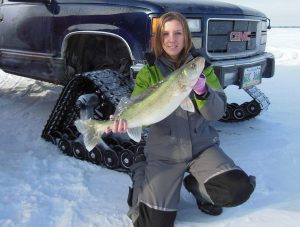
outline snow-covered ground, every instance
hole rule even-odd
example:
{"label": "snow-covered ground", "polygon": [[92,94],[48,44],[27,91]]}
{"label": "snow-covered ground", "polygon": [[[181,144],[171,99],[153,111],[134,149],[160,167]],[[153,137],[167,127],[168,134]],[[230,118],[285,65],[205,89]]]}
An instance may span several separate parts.
{"label": "snow-covered ground", "polygon": [[[43,140],[40,136],[43,128],[62,88],[51,84],[10,75],[0,71],[0,226],[7,227],[21,226],[26,227],[96,227],[129,227],[131,223],[127,216],[127,192],[131,182],[127,175],[100,167],[87,162],[68,157],[62,154],[57,147]],[[257,188],[249,201],[238,207],[224,209],[222,216],[214,217],[203,214],[196,207],[193,197],[183,188],[181,192],[182,197],[176,222],[176,226],[185,227],[244,227],[248,226],[263,227],[267,226],[278,227],[293,227],[300,226],[300,132],[300,103],[300,93],[299,89],[300,79],[300,29],[275,29],[269,32],[267,49],[276,56],[276,73],[272,79],[264,79],[259,88],[269,97],[271,104],[268,110],[255,119],[241,123],[224,124],[218,121],[215,125],[220,132],[222,149],[235,160],[235,162],[249,173],[257,177]],[[226,89],[230,101],[241,102],[249,98],[243,91],[231,87]]]}

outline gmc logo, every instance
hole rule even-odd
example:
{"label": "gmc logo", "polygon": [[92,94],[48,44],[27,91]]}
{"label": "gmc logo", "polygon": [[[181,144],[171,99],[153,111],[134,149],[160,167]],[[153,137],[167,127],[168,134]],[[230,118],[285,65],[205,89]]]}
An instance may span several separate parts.
{"label": "gmc logo", "polygon": [[245,41],[249,41],[250,39],[251,32],[234,32],[234,31],[230,33],[230,41],[237,42]]}

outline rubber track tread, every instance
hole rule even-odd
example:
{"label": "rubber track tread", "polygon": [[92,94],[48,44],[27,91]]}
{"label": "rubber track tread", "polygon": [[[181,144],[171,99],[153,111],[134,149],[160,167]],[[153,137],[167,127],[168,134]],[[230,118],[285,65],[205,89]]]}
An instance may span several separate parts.
{"label": "rubber track tread", "polygon": [[[69,140],[70,144],[75,140],[67,135],[65,132],[67,128],[72,128],[77,131],[74,125],[74,121],[79,117],[79,110],[76,106],[76,102],[79,96],[89,93],[96,93],[101,99],[99,104],[95,109],[100,109],[103,115],[98,118],[103,119],[108,119],[110,114],[114,113],[115,109],[122,97],[126,96],[129,97],[133,88],[133,83],[117,72],[108,69],[106,70],[102,70],[85,73],[77,76],[71,80],[64,86],[60,95],[48,119],[41,136],[47,141],[53,142],[53,139],[63,139],[58,137]],[[120,166],[114,170],[125,172],[129,170]],[[121,157],[123,150],[115,152]],[[121,146],[125,141],[119,141]],[[114,144],[108,144],[113,149]]]}

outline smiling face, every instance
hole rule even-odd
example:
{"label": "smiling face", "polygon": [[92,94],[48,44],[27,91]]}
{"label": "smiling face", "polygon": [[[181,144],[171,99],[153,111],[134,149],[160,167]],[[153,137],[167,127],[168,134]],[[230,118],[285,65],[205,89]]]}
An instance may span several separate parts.
{"label": "smiling face", "polygon": [[186,20],[184,16],[177,12],[169,12],[162,15],[157,26],[156,32],[154,34],[154,38],[152,43],[154,52],[156,59],[164,55],[166,57],[173,63],[176,68],[180,66],[180,64],[186,60],[189,55],[192,45],[191,34]]}
{"label": "smiling face", "polygon": [[184,47],[184,33],[182,25],[178,20],[174,19],[174,20],[167,21],[164,26],[162,33],[162,45],[163,49],[173,60],[177,60],[180,54]]}

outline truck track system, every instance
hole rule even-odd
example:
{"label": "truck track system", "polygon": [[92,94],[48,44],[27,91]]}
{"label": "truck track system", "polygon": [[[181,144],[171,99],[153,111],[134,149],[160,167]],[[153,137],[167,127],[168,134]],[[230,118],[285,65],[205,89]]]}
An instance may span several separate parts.
{"label": "truck track system", "polygon": [[93,106],[92,114],[94,119],[105,120],[109,119],[109,115],[113,114],[117,105],[122,97],[126,96],[130,96],[132,90],[132,86],[127,78],[115,71],[109,70],[100,70],[79,75],[69,81],[63,89],[42,132],[42,138],[58,146],[61,151],[65,154],[82,160],[86,160],[96,164],[102,165],[110,169],[114,169],[118,171],[127,172],[133,162],[134,158],[143,153],[143,149],[145,144],[144,139],[138,144],[126,137],[119,135],[107,135],[102,138],[109,147],[98,145],[89,152],[84,148],[82,137],[74,125],[74,122],[85,110],[78,105],[78,98],[86,94],[92,94],[98,97],[97,105]]}
{"label": "truck track system", "polygon": [[[137,143],[131,140],[127,136],[115,134],[103,135],[103,139],[108,146],[97,145],[94,149],[89,152],[85,149],[81,135],[74,125],[74,121],[78,118],[92,118],[102,120],[107,120],[111,114],[113,114],[121,98],[125,96],[129,97],[133,88],[132,80],[115,71],[108,69],[90,72],[78,75],[66,84],[61,93],[44,128],[41,136],[47,141],[51,142],[59,148],[64,154],[99,165],[122,172],[129,172],[129,168],[136,159],[143,158],[143,152],[147,135],[147,129],[144,130],[143,138],[141,142]],[[263,110],[267,109],[270,103],[267,97],[257,88],[255,86],[243,89],[254,99],[240,105],[233,103],[227,105],[226,113],[220,121],[227,122],[238,122],[250,119],[255,117]]]}
{"label": "truck track system", "polygon": [[239,122],[243,121],[248,120],[255,117],[261,113],[261,111],[267,110],[270,103],[269,99],[267,98],[265,94],[260,91],[256,86],[251,86],[243,89],[245,92],[252,97],[252,100],[248,102],[245,102],[239,105],[240,104],[235,103],[227,104],[226,114],[222,117],[220,121],[227,122]]}

